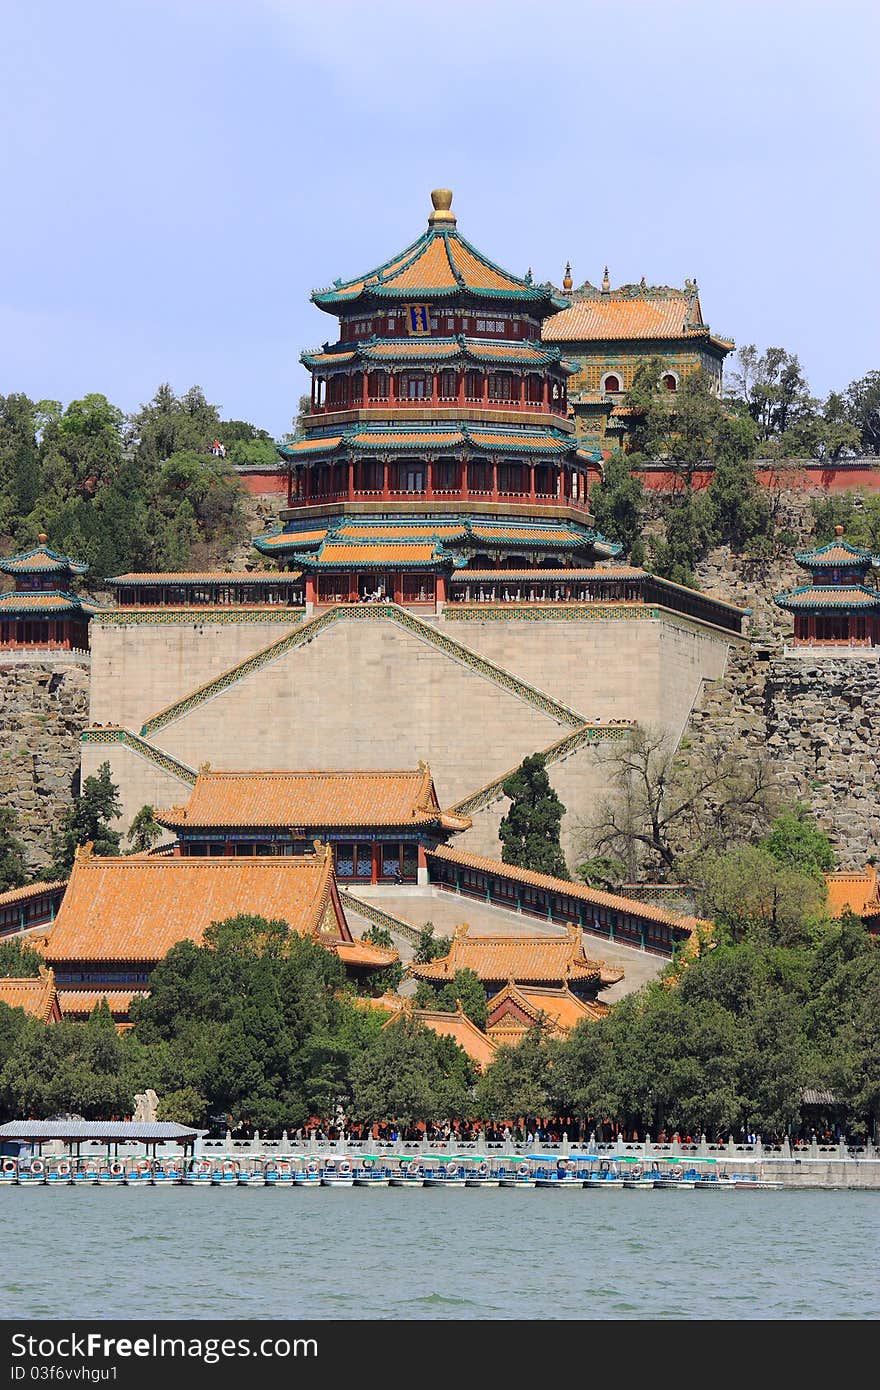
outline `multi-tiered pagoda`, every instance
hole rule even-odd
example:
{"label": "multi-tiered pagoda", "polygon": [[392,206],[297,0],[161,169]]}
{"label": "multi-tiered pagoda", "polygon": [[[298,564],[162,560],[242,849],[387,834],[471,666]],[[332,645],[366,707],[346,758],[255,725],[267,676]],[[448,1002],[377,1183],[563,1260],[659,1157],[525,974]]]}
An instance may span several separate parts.
{"label": "multi-tiered pagoda", "polygon": [[0,595],[0,649],[44,649],[48,651],[89,651],[89,622],[97,609],[73,592],[75,580],[87,572],[88,566],[49,549],[47,534],[40,533],[38,547],[0,559],[0,572],[13,577],[14,589]]}
{"label": "multi-tiered pagoda", "polygon": [[880,567],[880,557],[865,548],[854,546],[843,540],[843,526],[835,527],[835,540],[815,550],[795,553],[796,562],[811,575],[811,583],[773,596],[777,605],[792,612],[795,620],[794,646],[849,648],[880,647],[880,591],[866,582],[870,570]]}
{"label": "multi-tiered pagoda", "polygon": [[588,474],[596,473],[598,456],[578,448],[568,410],[566,383],[572,369],[555,344],[541,342],[541,322],[568,305],[551,287],[513,276],[483,256],[458,232],[449,190],[435,190],[428,230],[406,249],[367,274],[312,294],[315,305],[340,320],[337,340],[301,357],[312,376],[310,410],[303,423],[303,438],[281,451],[290,464],[289,505],[282,534],[260,538],[257,548],[305,574],[307,604],[384,598],[408,605],[443,603],[454,572],[584,570],[621,549],[595,534],[588,507]]}

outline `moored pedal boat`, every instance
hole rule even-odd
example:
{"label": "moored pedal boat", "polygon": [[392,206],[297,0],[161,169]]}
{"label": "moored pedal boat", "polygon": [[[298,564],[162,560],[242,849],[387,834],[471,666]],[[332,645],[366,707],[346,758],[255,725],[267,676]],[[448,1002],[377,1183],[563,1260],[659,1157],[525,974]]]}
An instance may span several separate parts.
{"label": "moored pedal boat", "polygon": [[48,1161],[46,1172],[47,1187],[65,1187],[71,1185],[73,1180],[71,1160],[67,1156]]}
{"label": "moored pedal boat", "polygon": [[327,1158],[324,1163],[321,1173],[321,1182],[323,1186],[338,1188],[349,1188],[354,1186],[354,1174],[351,1162],[346,1158],[337,1159],[333,1158]]}
{"label": "moored pedal boat", "polygon": [[354,1181],[356,1186],[363,1187],[388,1187],[390,1183],[390,1174],[380,1158],[370,1155],[361,1156],[360,1162],[354,1172]]}
{"label": "moored pedal boat", "polygon": [[419,1161],[407,1158],[400,1158],[396,1169],[392,1168],[389,1177],[389,1186],[400,1187],[423,1187],[425,1182],[423,1168]]}
{"label": "moored pedal boat", "polygon": [[152,1166],[151,1161],[145,1158],[138,1161],[126,1171],[126,1186],[141,1187],[152,1186]]}
{"label": "moored pedal boat", "polygon": [[179,1185],[182,1181],[183,1173],[179,1162],[173,1159],[159,1159],[154,1162],[153,1169],[153,1185],[157,1187],[170,1187]]}
{"label": "moored pedal boat", "polygon": [[213,1168],[211,1162],[206,1159],[192,1159],[186,1169],[183,1180],[184,1185],[191,1187],[201,1187],[206,1188],[212,1186],[213,1176]]}
{"label": "moored pedal boat", "polygon": [[273,1187],[292,1187],[294,1182],[291,1160],[286,1159],[270,1160],[265,1167],[265,1185]]}
{"label": "moored pedal boat", "polygon": [[459,1188],[464,1189],[466,1182],[466,1177],[459,1164],[455,1159],[444,1156],[426,1155],[424,1159],[425,1168],[424,1181],[424,1186],[428,1187]]}
{"label": "moored pedal boat", "polygon": [[516,1188],[522,1190],[534,1190],[537,1184],[531,1172],[528,1158],[512,1156],[507,1156],[499,1161],[498,1178],[500,1187],[507,1188]]}
{"label": "moored pedal boat", "polygon": [[320,1165],[317,1159],[313,1158],[308,1160],[298,1159],[294,1168],[294,1187],[318,1190],[321,1185],[321,1176]]}
{"label": "moored pedal boat", "polygon": [[212,1185],[216,1186],[233,1188],[238,1186],[239,1174],[239,1165],[237,1161],[228,1157],[214,1161],[212,1176]]}
{"label": "moored pedal boat", "polygon": [[99,1180],[99,1163],[94,1159],[79,1158],[75,1161],[72,1174],[74,1185],[97,1185]]}
{"label": "moored pedal boat", "polygon": [[103,1160],[99,1168],[98,1182],[99,1186],[122,1186],[125,1182],[125,1174],[124,1165],[117,1159],[110,1161]]}
{"label": "moored pedal boat", "polygon": [[20,1160],[18,1171],[18,1186],[41,1186],[45,1184],[45,1166],[42,1160],[38,1158],[29,1160]]}
{"label": "moored pedal boat", "polygon": [[15,1159],[6,1157],[0,1164],[0,1185],[13,1185],[17,1183],[18,1179],[18,1165]]}
{"label": "moored pedal boat", "polygon": [[501,1184],[497,1173],[493,1173],[489,1160],[483,1157],[469,1156],[465,1173],[466,1187],[480,1189],[498,1188]]}
{"label": "moored pedal boat", "polygon": [[261,1187],[265,1185],[265,1176],[262,1161],[255,1159],[243,1160],[238,1177],[238,1185],[246,1187]]}

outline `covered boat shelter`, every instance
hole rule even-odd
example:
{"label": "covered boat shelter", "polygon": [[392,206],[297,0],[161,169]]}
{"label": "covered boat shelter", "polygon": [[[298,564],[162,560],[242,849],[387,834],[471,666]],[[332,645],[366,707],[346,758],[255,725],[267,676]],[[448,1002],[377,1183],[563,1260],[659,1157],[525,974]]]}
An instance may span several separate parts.
{"label": "covered boat shelter", "polygon": [[0,1146],[10,1142],[26,1143],[36,1147],[38,1154],[42,1152],[42,1144],[52,1141],[64,1141],[78,1158],[82,1143],[105,1143],[109,1155],[112,1144],[114,1153],[117,1157],[120,1143],[143,1143],[146,1152],[151,1150],[155,1159],[157,1145],[176,1142],[182,1146],[186,1157],[193,1152],[199,1131],[171,1122],[146,1123],[135,1121],[87,1121],[78,1119],[62,1120],[19,1120],[0,1125]]}

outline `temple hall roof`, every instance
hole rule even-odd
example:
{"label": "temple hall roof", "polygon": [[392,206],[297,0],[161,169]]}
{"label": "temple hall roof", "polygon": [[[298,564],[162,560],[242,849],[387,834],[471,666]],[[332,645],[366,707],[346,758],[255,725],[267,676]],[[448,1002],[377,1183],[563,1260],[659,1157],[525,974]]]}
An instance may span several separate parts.
{"label": "temple hall roof", "polygon": [[0,595],[0,616],[7,614],[35,614],[46,616],[57,613],[71,614],[80,613],[86,617],[90,617],[100,611],[96,605],[86,602],[71,594],[53,591],[28,592],[20,591],[10,591]]}
{"label": "temple hall roof", "polygon": [[20,1008],[29,1015],[47,1024],[55,1016],[59,1016],[54,973],[41,967],[40,974],[34,977],[0,977],[0,1002],[12,1008]]}
{"label": "temple hall roof", "polygon": [[103,858],[81,851],[77,856],[65,896],[50,934],[45,956],[52,961],[157,961],[183,939],[201,945],[207,926],[243,912],[284,920],[294,933],[320,940],[332,949],[338,940],[352,940],[341,908],[331,922],[326,915],[332,892],[332,857],[329,850],[313,856],[236,858],[154,857],[137,855]]}
{"label": "temple hall roof", "polygon": [[331,288],[312,293],[312,301],[325,311],[338,314],[349,306],[386,305],[390,302],[439,301],[468,297],[485,301],[503,301],[531,306],[541,315],[563,304],[549,284],[538,285],[509,273],[483,255],[457,231],[455,215],[451,211],[452,193],[448,190],[434,190],[431,195],[434,210],[430,216],[428,230],[404,250],[374,269],[350,280],[337,280]]}
{"label": "temple hall roof", "polygon": [[[429,857],[500,876],[567,897],[582,900],[596,906],[603,907],[683,930],[689,934],[697,927],[708,927],[709,923],[692,916],[679,914],[663,907],[595,889],[582,883],[560,879],[448,846],[439,846],[428,852]],[[506,974],[505,979],[518,977]]]}
{"label": "temple hall roof", "polygon": [[[542,1019],[554,1033],[565,1034],[585,1019],[594,1021],[607,1015],[609,1006],[598,1001],[583,1001],[566,988],[540,988],[510,981],[489,1001],[487,1032],[498,1041],[496,1033],[521,1032]],[[516,1011],[525,1014],[525,1020],[512,1020]]]}
{"label": "temple hall roof", "polygon": [[87,572],[88,566],[73,560],[50,549],[42,540],[38,547],[0,559],[0,571],[11,575],[49,573],[80,575]]}
{"label": "temple hall roof", "polygon": [[[684,289],[665,286],[623,285],[616,289],[595,287],[588,283],[571,294],[569,307],[547,320],[542,328],[542,338],[549,342],[619,341],[695,338],[710,338],[710,331],[702,316],[696,283],[687,281]],[[712,342],[723,351],[732,350],[733,342],[726,339],[713,338]]]}
{"label": "temple hall roof", "polygon": [[134,990],[130,991],[74,989],[63,988],[58,995],[59,1003],[62,1016],[79,1015],[90,1015],[100,1003],[105,1002],[113,1018],[128,1015],[133,1000],[148,997],[149,990]]}
{"label": "temple hall roof", "polygon": [[422,764],[414,770],[397,771],[261,772],[200,772],[187,805],[157,813],[160,823],[171,828],[189,829],[217,827],[301,827],[306,828],[380,826],[396,827],[437,825],[443,816],[428,765]]}
{"label": "temple hall roof", "polygon": [[880,555],[875,555],[868,549],[852,545],[838,537],[834,541],[812,550],[796,552],[795,559],[800,566],[809,570],[819,570],[825,568],[851,568],[857,570],[863,570],[870,566],[880,566]]}
{"label": "temple hall roof", "polygon": [[875,609],[880,610],[880,591],[859,584],[845,585],[823,584],[812,584],[793,589],[774,596],[774,603],[783,608],[793,610],[823,610],[828,608],[865,611]]}
{"label": "temple hall roof", "polygon": [[456,928],[448,955],[425,964],[412,963],[407,972],[418,979],[447,982],[461,969],[471,969],[485,982],[508,981],[542,983],[575,981],[593,984],[598,988],[619,981],[624,973],[586,957],[580,931],[572,926],[562,935],[482,936],[470,935],[467,925]]}
{"label": "temple hall roof", "polygon": [[[575,365],[562,362],[559,349],[536,342],[475,339],[460,335],[452,338],[402,338],[386,339],[375,337],[360,342],[355,350],[339,351],[334,347],[304,352],[300,360],[309,369],[323,371],[346,366],[356,360],[365,370],[395,364],[460,363],[466,361],[500,367],[508,365],[525,369],[554,366],[569,374],[577,370]],[[540,403],[535,403],[535,409],[540,409]]]}
{"label": "temple hall roof", "polygon": [[36,881],[22,887],[8,890],[0,894],[0,909],[6,906],[30,901],[48,894],[54,893],[65,888],[67,880],[55,880],[51,881]]}
{"label": "temple hall roof", "polygon": [[[460,1004],[454,1013],[437,1010],[412,1009],[411,1017],[438,1035],[452,1038],[482,1072],[491,1063],[496,1055],[496,1045],[486,1034],[480,1030],[464,1012]],[[393,1016],[384,1027],[388,1027],[396,1021]]]}

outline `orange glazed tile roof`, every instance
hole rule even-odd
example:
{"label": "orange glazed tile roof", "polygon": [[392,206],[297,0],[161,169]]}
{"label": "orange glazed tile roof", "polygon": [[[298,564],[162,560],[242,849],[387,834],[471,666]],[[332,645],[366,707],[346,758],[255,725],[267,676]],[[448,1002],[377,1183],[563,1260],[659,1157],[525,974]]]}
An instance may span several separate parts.
{"label": "orange glazed tile roof", "polygon": [[10,905],[27,901],[65,888],[68,880],[58,880],[54,881],[38,881],[22,887],[9,890],[0,894],[0,908]]}
{"label": "orange glazed tile roof", "polygon": [[567,341],[683,338],[704,327],[698,306],[685,291],[673,291],[665,293],[623,294],[614,291],[604,294],[594,291],[582,299],[575,299],[571,306],[545,321],[541,337],[547,341]]}
{"label": "orange glazed tile roof", "polygon": [[870,589],[866,586],[810,585],[776,596],[776,600],[781,606],[791,609],[801,608],[810,609],[839,608],[868,609],[880,606],[880,591]]}
{"label": "orange glazed tile roof", "polygon": [[385,446],[397,447],[448,447],[464,443],[464,437],[459,430],[435,430],[431,432],[393,431],[360,432],[352,437],[355,445],[381,448]]}
{"label": "orange glazed tile roof", "polygon": [[567,981],[594,982],[597,987],[616,982],[624,976],[622,971],[609,971],[605,964],[586,958],[580,931],[572,926],[564,935],[471,936],[466,925],[456,928],[448,955],[425,964],[410,964],[408,973],[419,979],[443,981],[452,979],[458,970],[471,968],[483,981],[556,982],[561,984]]}
{"label": "orange glazed tile roof", "polygon": [[0,1002],[12,1008],[21,1008],[27,1014],[45,1023],[49,1022],[53,1015],[58,1016],[57,995],[53,971],[41,967],[39,976],[33,977],[10,977],[0,978]]}
{"label": "orange glazed tile roof", "polygon": [[58,612],[76,611],[88,614],[94,611],[93,606],[69,595],[56,593],[31,593],[19,591],[10,591],[0,596],[0,610]]}
{"label": "orange glazed tile roof", "polygon": [[287,447],[287,452],[294,453],[300,453],[312,451],[328,451],[336,448],[344,440],[342,435],[336,436],[324,436],[308,438],[298,441]]}
{"label": "orange glazed tile roof", "polygon": [[857,548],[845,543],[832,543],[812,552],[804,552],[807,558],[821,559],[823,566],[845,565],[849,566],[865,564],[870,564],[872,557],[871,552],[862,548]]}
{"label": "orange glazed tile roof", "polygon": [[90,1014],[99,1003],[106,1002],[112,1016],[121,1016],[127,1014],[134,999],[149,997],[149,990],[137,990],[126,992],[111,990],[104,991],[69,989],[65,988],[60,991],[58,997],[62,1015]]}
{"label": "orange glazed tile roof", "polygon": [[586,548],[592,543],[585,534],[562,527],[541,529],[533,526],[519,527],[501,524],[493,525],[474,521],[470,527],[471,533],[476,539],[521,542],[525,544],[548,541],[568,545],[574,542]]}
{"label": "orange glazed tile roof", "polygon": [[499,268],[487,263],[474,253],[468,244],[462,238],[448,239],[448,244],[450,256],[460,277],[469,285],[482,289],[515,290],[523,289],[523,282],[505,273]]}
{"label": "orange glazed tile roof", "polygon": [[187,805],[159,813],[160,823],[173,827],[265,827],[398,826],[435,824],[442,815],[429,768],[423,765],[413,771],[249,772],[200,772]]}
{"label": "orange glazed tile roof", "polygon": [[[450,1037],[460,1046],[482,1072],[495,1059],[496,1047],[490,1038],[477,1027],[460,1008],[455,1014],[436,1010],[412,1010],[412,1017],[440,1036]],[[395,1022],[393,1017],[388,1023]]]}
{"label": "orange glazed tile roof", "polygon": [[333,943],[332,949],[342,962],[347,965],[371,968],[389,966],[399,959],[398,952],[394,949],[384,948],[360,939],[355,941]]}
{"label": "orange glazed tile roof", "polygon": [[318,544],[326,538],[327,532],[325,528],[320,530],[287,532],[283,532],[276,535],[261,538],[260,543],[262,548],[283,547],[288,548],[301,545],[309,546]]}
{"label": "orange glazed tile roof", "polygon": [[551,581],[561,583],[582,583],[599,579],[645,578],[645,571],[627,568],[614,571],[594,569],[579,570],[557,569],[543,570],[539,569],[481,570],[464,569],[455,573],[450,577],[453,584],[472,582],[529,581]]}
{"label": "orange glazed tile roof", "polygon": [[286,576],[283,571],[271,570],[228,572],[217,571],[195,572],[133,572],[114,576],[106,581],[109,585],[165,584],[171,586],[200,583],[259,583],[276,584],[285,582]]}
{"label": "orange glazed tile roof", "polygon": [[594,1020],[608,1015],[608,1006],[597,1001],[584,1002],[566,988],[556,989],[543,989],[511,982],[489,1000],[487,1032],[499,1025],[509,1029],[514,1021],[505,1013],[504,1006],[509,1003],[520,1008],[535,1022],[543,1015],[549,1026],[561,1033],[568,1032],[585,1018]]}
{"label": "orange glazed tile roof", "polygon": [[572,447],[572,441],[565,439],[558,439],[546,433],[493,433],[480,431],[469,426],[468,436],[472,444],[478,448],[493,449],[504,449],[509,447],[524,448],[540,452],[560,453],[569,451]]}
{"label": "orange glazed tile roof", "polygon": [[418,340],[419,341],[384,342],[369,346],[368,354],[370,358],[391,358],[395,359],[407,357],[418,358],[422,357],[432,359],[457,356],[461,349],[457,342],[441,342]]}
{"label": "orange glazed tile roof", "polygon": [[179,942],[187,939],[201,945],[207,926],[243,912],[284,920],[296,934],[316,938],[331,946],[339,939],[351,940],[346,920],[334,918],[329,933],[324,930],[325,911],[331,897],[332,855],[283,858],[208,858],[129,856],[100,859],[82,851],[75,861],[69,884],[45,951],[50,961],[157,961]]}
{"label": "orange glazed tile roof", "polygon": [[431,543],[423,544],[362,545],[352,544],[339,545],[331,543],[323,546],[318,558],[324,568],[337,564],[349,566],[367,564],[373,567],[377,565],[402,566],[415,564],[426,565],[435,562],[438,558],[435,545]]}
{"label": "orange glazed tile roof", "polygon": [[847,908],[858,916],[880,914],[880,902],[878,902],[878,881],[876,868],[868,864],[862,872],[842,873],[831,873],[824,876],[827,889],[827,902],[829,913],[835,918],[840,917]]}
{"label": "orange glazed tile roof", "polygon": [[710,923],[692,916],[682,915],[656,905],[591,888],[584,884],[560,879],[446,846],[439,846],[428,853],[429,858],[441,859],[465,868],[471,868],[547,890],[561,896],[583,900],[591,904],[685,930],[689,934],[698,926],[709,927]]}
{"label": "orange glazed tile roof", "polygon": [[408,1001],[402,996],[386,993],[379,997],[355,995],[346,997],[351,1004],[358,1008],[366,1010],[382,1010],[394,1015],[398,1014],[408,1007]]}
{"label": "orange glazed tile roof", "polygon": [[392,280],[395,289],[418,288],[455,288],[458,283],[447,253],[445,238],[440,237],[428,239],[422,252],[407,266],[384,277],[386,281]]}

